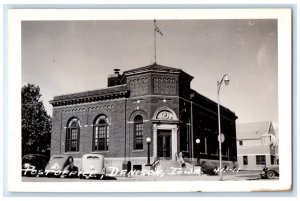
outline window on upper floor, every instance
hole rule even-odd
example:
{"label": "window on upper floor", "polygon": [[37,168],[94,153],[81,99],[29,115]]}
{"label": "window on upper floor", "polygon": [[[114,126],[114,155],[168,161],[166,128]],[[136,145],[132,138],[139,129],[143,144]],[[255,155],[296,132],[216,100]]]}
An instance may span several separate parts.
{"label": "window on upper floor", "polygon": [[241,139],[239,142],[240,147],[241,146],[243,145],[243,141]]}

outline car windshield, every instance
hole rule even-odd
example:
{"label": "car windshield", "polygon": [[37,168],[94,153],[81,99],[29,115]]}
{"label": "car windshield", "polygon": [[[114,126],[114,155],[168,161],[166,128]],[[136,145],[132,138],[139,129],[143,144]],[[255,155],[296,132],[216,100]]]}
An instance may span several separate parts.
{"label": "car windshield", "polygon": [[53,159],[58,160],[65,158],[62,156],[56,156],[54,157],[53,158]]}
{"label": "car windshield", "polygon": [[99,159],[99,157],[97,156],[88,156],[87,159]]}

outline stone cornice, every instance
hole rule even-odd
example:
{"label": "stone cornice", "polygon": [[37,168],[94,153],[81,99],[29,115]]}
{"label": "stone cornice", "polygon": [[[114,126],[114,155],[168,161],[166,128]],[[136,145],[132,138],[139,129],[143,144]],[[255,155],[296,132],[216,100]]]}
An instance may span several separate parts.
{"label": "stone cornice", "polygon": [[129,90],[128,90],[126,85],[118,85],[120,86],[106,88],[104,89],[83,92],[79,93],[64,95],[54,97],[54,99],[50,101],[50,105],[51,104],[55,107],[63,106],[68,105],[73,105],[85,103],[101,101],[105,100],[116,99],[120,98],[129,97]]}
{"label": "stone cornice", "polygon": [[162,73],[175,74],[179,74],[190,80],[194,79],[192,78],[194,77],[190,75],[185,72],[181,69],[170,67],[165,66],[161,65],[155,63],[155,64],[150,65],[138,68],[137,68],[130,70],[124,71],[124,77],[132,75],[135,75],[144,73],[148,72],[153,73]]}

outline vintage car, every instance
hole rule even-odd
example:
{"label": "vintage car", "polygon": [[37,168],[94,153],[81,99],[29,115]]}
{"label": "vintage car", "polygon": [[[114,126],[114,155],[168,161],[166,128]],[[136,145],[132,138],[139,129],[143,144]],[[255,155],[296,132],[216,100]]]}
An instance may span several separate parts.
{"label": "vintage car", "polygon": [[46,166],[48,161],[46,156],[38,154],[26,154],[22,159],[22,176],[35,176],[40,172],[44,172]]}
{"label": "vintage car", "polygon": [[45,175],[49,177],[51,176],[60,177],[78,177],[78,167],[74,166],[74,160],[72,156],[66,155],[54,155],[52,156],[51,156],[50,160],[47,165],[45,169]]}
{"label": "vintage car", "polygon": [[279,165],[272,165],[268,166],[265,166],[262,171],[261,175],[261,179],[262,178],[274,179],[277,176],[279,176]]}
{"label": "vintage car", "polygon": [[91,178],[98,178],[102,179],[105,175],[104,156],[100,154],[86,154],[82,156],[82,161],[80,169],[80,174],[79,176],[81,179],[86,178],[86,179]]}

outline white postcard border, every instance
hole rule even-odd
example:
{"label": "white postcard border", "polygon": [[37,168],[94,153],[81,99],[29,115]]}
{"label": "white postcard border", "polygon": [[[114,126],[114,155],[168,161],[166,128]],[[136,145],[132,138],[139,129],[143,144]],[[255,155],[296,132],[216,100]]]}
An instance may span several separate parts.
{"label": "white postcard border", "polygon": [[[15,192],[183,192],[206,191],[214,192],[269,191],[285,191],[291,189],[292,177],[291,142],[292,138],[291,121],[291,68],[291,9],[176,9],[108,9],[61,9],[57,10],[53,9],[13,9],[9,11],[9,19],[8,42],[9,46],[8,71],[8,88],[9,92],[8,97],[9,116],[8,123],[8,152],[7,157],[8,161],[8,190]],[[280,179],[275,181],[211,181],[145,182],[114,182],[110,181],[92,182],[22,182],[21,173],[21,77],[21,21],[28,20],[112,20],[146,19],[151,20],[155,18],[158,19],[278,19],[278,127],[280,143],[279,149],[280,163]]]}

